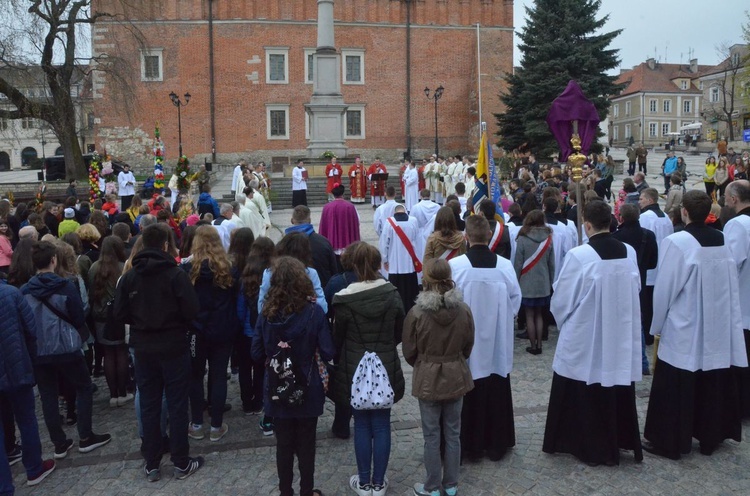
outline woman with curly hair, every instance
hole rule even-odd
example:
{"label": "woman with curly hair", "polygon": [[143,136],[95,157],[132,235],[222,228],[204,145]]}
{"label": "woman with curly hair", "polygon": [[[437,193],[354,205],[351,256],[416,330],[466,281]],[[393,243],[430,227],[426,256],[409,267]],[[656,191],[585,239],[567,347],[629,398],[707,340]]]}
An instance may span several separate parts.
{"label": "woman with curly hair", "polygon": [[[254,241],[250,249],[241,277],[241,284],[237,307],[238,317],[243,327],[243,332],[237,347],[239,362],[239,380],[242,408],[245,415],[254,415],[260,413],[263,408],[263,383],[265,374],[264,361],[255,361],[251,359],[251,349],[258,317],[258,299],[263,273],[270,267],[275,254],[275,245],[269,237],[261,237]],[[271,435],[273,431],[273,419],[266,414],[260,421],[261,430],[267,435]]]}
{"label": "woman with curly hair", "polygon": [[82,254],[90,259],[92,263],[98,260],[100,252],[100,245],[99,243],[102,236],[99,230],[94,224],[88,223],[89,224],[84,224],[77,228],[76,232],[81,240],[82,246]]}
{"label": "woman with curly hair", "polygon": [[104,330],[108,315],[108,303],[114,298],[117,281],[121,275],[125,260],[125,247],[123,241],[115,236],[110,236],[104,239],[99,260],[92,265],[88,273],[89,283],[89,300],[91,305],[97,342],[102,346],[104,352],[103,365],[105,378],[110,392],[110,407],[120,407],[133,400],[133,395],[127,392],[127,384],[129,379],[128,360],[128,352],[123,331],[121,339],[114,339],[114,336],[104,336]]}
{"label": "woman with curly hair", "polygon": [[203,412],[206,405],[203,386],[207,362],[209,367],[208,376],[210,414],[211,420],[210,441],[218,441],[228,433],[228,425],[223,422],[224,407],[227,394],[227,379],[226,372],[232,349],[232,345],[240,328],[236,313],[236,283],[229,258],[224,250],[217,230],[211,226],[201,226],[196,230],[192,246],[192,257],[191,262],[181,265],[188,274],[200,301],[200,308],[192,326],[193,330],[190,335],[192,382],[189,394],[190,398],[192,419],[188,433],[191,438],[199,440],[204,438],[203,427]]}
{"label": "woman with curly hair", "polygon": [[327,362],[333,358],[334,350],[325,313],[319,306],[311,302],[315,297],[312,284],[306,273],[306,267],[299,261],[286,255],[273,261],[270,285],[265,304],[256,326],[257,334],[252,347],[252,358],[258,362],[267,361],[283,348],[289,348],[294,364],[304,379],[304,403],[299,406],[288,406],[272,400],[267,387],[264,402],[265,412],[274,417],[276,438],[276,460],[280,494],[286,496],[295,494],[292,487],[294,459],[296,454],[300,475],[300,496],[323,495],[320,490],[314,489],[315,451],[317,420],[322,413],[325,400],[324,388],[319,373],[315,351],[319,351],[320,359]]}

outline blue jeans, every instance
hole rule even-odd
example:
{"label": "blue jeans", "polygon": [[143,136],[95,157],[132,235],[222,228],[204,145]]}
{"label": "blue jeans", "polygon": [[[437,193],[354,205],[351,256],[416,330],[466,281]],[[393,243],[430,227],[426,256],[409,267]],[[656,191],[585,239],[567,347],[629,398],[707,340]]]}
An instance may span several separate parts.
{"label": "blue jeans", "polygon": [[[136,418],[137,420],[139,437],[143,439],[144,435],[140,405],[140,393],[138,388],[136,387],[134,404],[135,402]],[[168,409],[166,401],[166,395],[163,393],[162,400],[162,406],[160,424],[162,437],[168,437],[167,426],[167,421],[168,417],[167,415]],[[134,367],[137,367],[134,351],[131,347],[129,351],[133,361]]]}
{"label": "blue jeans", "polygon": [[77,428],[80,440],[88,439],[92,433],[92,406],[93,386],[83,354],[70,361],[56,363],[36,364],[35,369],[35,375],[42,405],[43,415],[51,440],[57,448],[64,446],[66,441],[66,435],[62,427],[62,422],[59,412],[58,395],[58,378],[62,376],[76,392]]}
{"label": "blue jeans", "polygon": [[[26,386],[13,391],[7,391],[2,393],[10,404],[19,429],[23,448],[22,453],[22,461],[28,478],[34,478],[42,472],[42,453],[37,421],[35,411],[35,400],[32,386]],[[5,449],[0,449],[0,495],[10,495],[14,494],[13,478]],[[4,442],[4,433],[0,428],[0,447]]]}
{"label": "blue jeans", "polygon": [[360,484],[365,484],[369,482],[375,485],[383,485],[390,454],[391,442],[390,409],[374,410],[362,410],[352,409],[354,420],[354,444]]}
{"label": "blue jeans", "polygon": [[204,385],[204,379],[206,372],[206,363],[208,363],[208,397],[210,405],[211,426],[218,428],[222,426],[224,410],[227,394],[227,370],[232,350],[232,343],[213,342],[203,339],[198,335],[194,335],[191,339],[191,363],[191,371],[190,400],[192,422],[197,425],[202,425],[205,406]]}
{"label": "blue jeans", "polygon": [[188,393],[190,382],[190,358],[187,350],[176,355],[135,351],[136,365],[135,369],[137,386],[140,393],[140,410],[143,428],[143,440],[142,449],[148,469],[159,468],[162,452],[161,418],[162,414],[162,399],[165,393],[169,412],[169,426],[171,461],[177,467],[182,468],[186,466],[189,460],[188,425]]}

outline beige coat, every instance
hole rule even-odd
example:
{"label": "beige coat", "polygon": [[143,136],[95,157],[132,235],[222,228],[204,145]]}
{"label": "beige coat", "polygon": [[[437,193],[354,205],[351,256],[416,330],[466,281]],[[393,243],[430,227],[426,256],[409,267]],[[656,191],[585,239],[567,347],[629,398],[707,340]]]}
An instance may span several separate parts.
{"label": "beige coat", "polygon": [[443,236],[441,232],[433,232],[427,240],[424,253],[423,262],[426,262],[431,259],[441,258],[444,253],[448,251],[457,250],[455,255],[452,258],[465,254],[467,249],[466,245],[466,241],[463,235],[460,231],[455,231],[451,236],[447,237]]}
{"label": "beige coat", "polygon": [[444,401],[458,399],[473,389],[474,385],[467,361],[474,344],[474,322],[470,308],[464,303],[460,290],[454,289],[447,292],[442,296],[432,291],[422,291],[418,297],[415,305],[408,313],[404,322],[402,350],[406,361],[414,367],[412,386],[412,395],[421,400],[432,401]]}

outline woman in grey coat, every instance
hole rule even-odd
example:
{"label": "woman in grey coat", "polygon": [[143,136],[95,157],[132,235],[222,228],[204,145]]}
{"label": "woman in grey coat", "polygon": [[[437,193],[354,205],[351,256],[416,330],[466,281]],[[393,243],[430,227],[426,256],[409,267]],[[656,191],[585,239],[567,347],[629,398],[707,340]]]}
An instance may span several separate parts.
{"label": "woman in grey coat", "polygon": [[527,331],[531,345],[525,349],[528,352],[535,355],[542,353],[541,342],[544,322],[543,317],[543,309],[549,307],[555,270],[552,237],[552,230],[546,225],[544,215],[541,210],[533,210],[526,215],[523,225],[517,236],[514,266],[522,294],[522,304],[525,310]]}

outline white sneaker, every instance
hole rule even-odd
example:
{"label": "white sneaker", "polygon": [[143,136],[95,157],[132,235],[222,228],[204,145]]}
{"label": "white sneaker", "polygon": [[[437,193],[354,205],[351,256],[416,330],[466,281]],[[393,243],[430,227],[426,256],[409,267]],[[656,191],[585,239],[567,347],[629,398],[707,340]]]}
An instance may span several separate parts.
{"label": "white sneaker", "polygon": [[130,402],[134,400],[134,395],[130,393],[127,393],[126,396],[121,397],[117,398],[117,406],[123,406]]}
{"label": "white sneaker", "polygon": [[110,398],[109,403],[110,408],[115,408],[119,406],[118,403],[118,398]]}
{"label": "white sneaker", "polygon": [[350,488],[359,496],[372,496],[373,494],[371,485],[368,483],[360,486],[359,479],[359,475],[353,475],[350,479]]}
{"label": "white sneaker", "polygon": [[384,477],[384,482],[382,486],[373,485],[372,488],[372,496],[385,496],[387,489],[389,485],[388,477]]}

